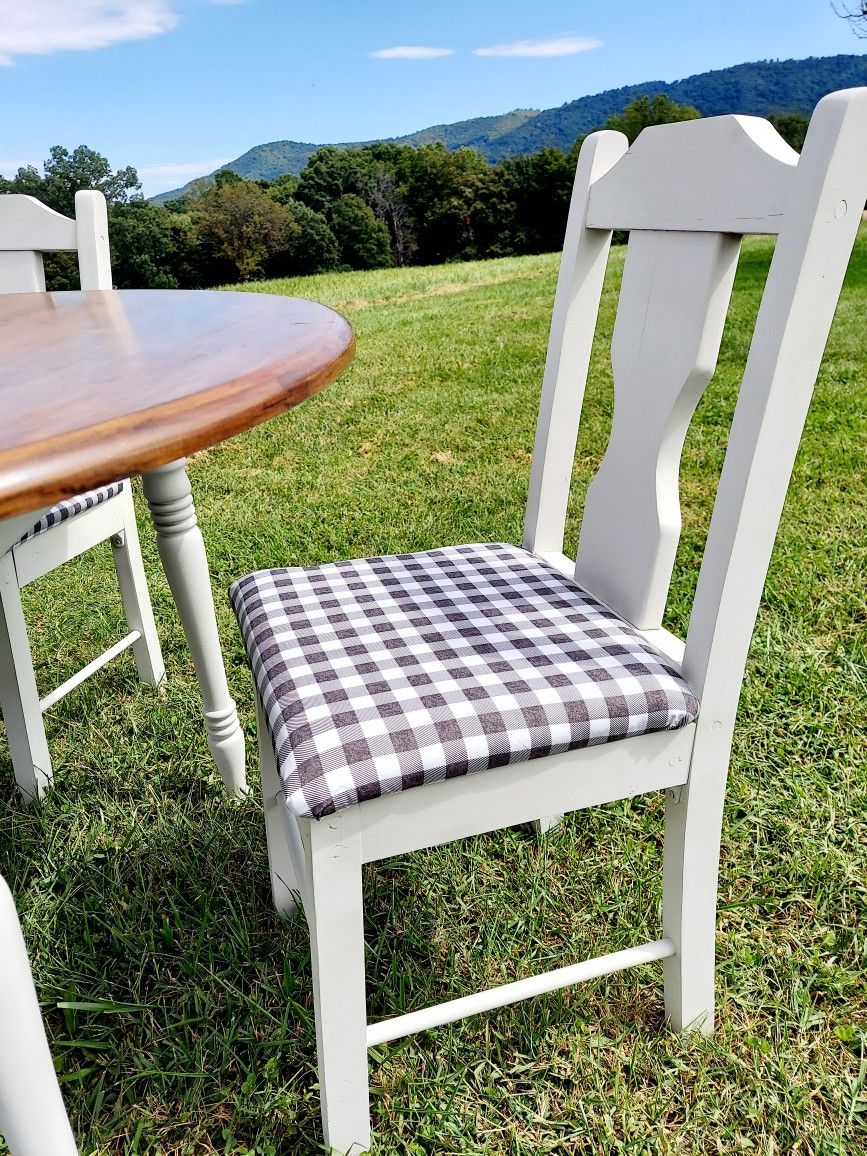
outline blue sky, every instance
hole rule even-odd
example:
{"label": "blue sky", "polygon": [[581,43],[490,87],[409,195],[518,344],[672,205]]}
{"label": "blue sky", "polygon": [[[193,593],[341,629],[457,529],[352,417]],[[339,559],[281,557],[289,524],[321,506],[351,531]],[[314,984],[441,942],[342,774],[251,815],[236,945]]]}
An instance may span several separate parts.
{"label": "blue sky", "polygon": [[435,4],[415,5],[409,0],[41,0],[0,0],[0,173],[11,175],[19,164],[41,165],[51,145],[88,145],[106,155],[114,167],[135,165],[148,196],[210,171],[257,144],[281,138],[323,143],[395,136],[432,125],[524,107],[545,108],[609,88],[653,79],[670,80],[751,60],[865,52],[867,41],[856,38],[828,0],[732,0],[698,3],[685,0],[572,0],[440,0]]}

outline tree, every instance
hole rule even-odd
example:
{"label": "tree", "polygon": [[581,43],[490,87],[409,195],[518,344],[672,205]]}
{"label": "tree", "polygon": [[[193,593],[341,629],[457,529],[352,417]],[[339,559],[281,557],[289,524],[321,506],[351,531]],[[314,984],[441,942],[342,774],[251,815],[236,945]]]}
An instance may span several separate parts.
{"label": "tree", "polygon": [[371,208],[356,194],[349,193],[342,196],[333,204],[330,216],[331,229],[338,242],[341,262],[355,269],[369,269],[389,266],[392,262],[390,239],[386,225],[378,219]]}
{"label": "tree", "polygon": [[850,21],[852,29],[856,35],[863,38],[867,37],[867,0],[855,0],[853,5],[844,5],[841,10],[832,4],[837,15],[846,20]]}
{"label": "tree", "polygon": [[299,177],[291,173],[285,173],[269,184],[266,191],[277,203],[286,204],[291,201],[295,201],[295,196],[299,183]]}
{"label": "tree", "polygon": [[271,270],[276,274],[307,275],[336,269],[339,264],[339,243],[324,217],[299,201],[287,200],[284,205],[291,213],[297,228],[291,239],[288,249],[276,256],[270,264]]}
{"label": "tree", "polygon": [[787,143],[798,152],[802,151],[809,122],[807,118],[797,113],[774,115],[767,118]]}
{"label": "tree", "polygon": [[378,218],[385,223],[389,231],[395,263],[400,266],[405,265],[416,248],[408,208],[403,194],[397,183],[393,167],[380,160],[374,164],[368,176],[365,189],[365,198]]}
{"label": "tree", "polygon": [[71,153],[64,147],[57,145],[50,148],[50,157],[43,164],[44,176],[40,177],[36,169],[31,166],[19,169],[12,183],[16,186],[12,191],[25,193],[37,197],[56,211],[68,216],[74,215],[74,194],[81,189],[96,189],[103,193],[109,205],[125,203],[129,198],[129,193],[141,190],[136,169],[130,166],[113,173],[106,157],[83,145],[79,146]]}
{"label": "tree", "polygon": [[269,263],[290,248],[299,229],[290,210],[276,202],[253,181],[229,181],[210,187],[190,208],[197,237],[207,259],[203,277],[211,283],[233,280],[247,281],[267,275]]}
{"label": "tree", "polygon": [[476,256],[472,219],[472,209],[481,177],[489,168],[488,163],[476,150],[467,148],[450,151],[440,142],[415,148],[402,148],[396,167],[395,177],[407,207],[416,244],[415,259],[419,264],[430,264]]}
{"label": "tree", "polygon": [[43,183],[43,179],[35,167],[30,165],[18,168],[15,178],[8,179],[0,177],[0,194],[14,193],[32,196],[41,199],[40,195]]}
{"label": "tree", "polygon": [[227,184],[240,182],[244,179],[232,169],[223,169],[214,174],[214,184],[218,189]]}
{"label": "tree", "polygon": [[113,280],[116,288],[178,288],[178,281],[172,266],[180,240],[185,240],[175,227],[172,215],[164,209],[143,200],[135,200],[125,204],[113,206],[110,211],[109,224]]}
{"label": "tree", "polygon": [[626,106],[621,113],[610,116],[605,123],[605,128],[623,132],[631,145],[645,127],[700,118],[701,114],[694,106],[678,104],[661,92],[652,98],[641,96]]}
{"label": "tree", "polygon": [[295,197],[313,210],[328,216],[332,205],[345,194],[360,194],[365,186],[369,161],[362,149],[344,149],[333,146],[326,146],[316,151],[309,159],[300,176]]}

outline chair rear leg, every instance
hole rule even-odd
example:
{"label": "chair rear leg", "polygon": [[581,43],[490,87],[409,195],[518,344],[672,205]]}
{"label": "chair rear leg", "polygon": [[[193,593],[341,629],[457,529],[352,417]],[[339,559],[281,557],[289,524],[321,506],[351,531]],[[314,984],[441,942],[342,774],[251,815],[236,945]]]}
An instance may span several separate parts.
{"label": "chair rear leg", "polygon": [[667,792],[666,801],[663,891],[663,934],[674,942],[677,954],[663,961],[666,1017],[676,1030],[689,1029],[712,1035],[714,1022],[716,906],[721,832],[726,774],[702,776],[694,759],[689,785]]}
{"label": "chair rear leg", "polygon": [[369,1149],[370,1132],[361,869],[361,847],[357,808],[351,807],[323,820],[310,822],[308,852],[310,891],[307,914],[311,937],[318,1066],[325,1147],[342,1156],[358,1156]]}
{"label": "chair rear leg", "polygon": [[0,556],[0,705],[5,723],[15,778],[22,795],[29,800],[37,800],[43,796],[51,784],[52,772],[39,697],[12,552]]}
{"label": "chair rear leg", "polygon": [[559,826],[564,816],[561,814],[554,814],[543,818],[532,821],[531,826],[535,833],[540,836],[545,834]]}
{"label": "chair rear leg", "polygon": [[140,632],[141,637],[131,646],[141,682],[157,686],[165,677],[165,669],[151,604],[141,553],[134,507],[129,482],[116,500],[125,504],[123,533],[112,538],[111,542],[120,591],[129,628]]}
{"label": "chair rear leg", "polygon": [[5,881],[0,878],[0,1000],[0,1038],[4,1042],[0,1052],[0,1130],[15,1156],[76,1156],[77,1148],[68,1120],[47,1042],[24,943],[13,900]]}
{"label": "chair rear leg", "polygon": [[300,888],[287,839],[285,803],[271,740],[259,695],[256,692],[257,718],[257,733],[264,808],[265,826],[272,894],[277,913],[285,918],[291,918],[297,911]]}

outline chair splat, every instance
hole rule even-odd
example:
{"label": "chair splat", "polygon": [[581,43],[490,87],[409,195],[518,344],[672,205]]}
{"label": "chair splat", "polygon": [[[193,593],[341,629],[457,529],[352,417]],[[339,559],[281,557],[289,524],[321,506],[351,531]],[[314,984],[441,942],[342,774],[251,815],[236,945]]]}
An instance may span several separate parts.
{"label": "chair splat", "polygon": [[691,416],[714,371],[733,284],[740,244],[739,239],[728,234],[641,231],[631,234],[612,345],[615,393],[614,422],[605,458],[588,491],[577,558],[576,580],[640,629],[655,629],[661,626],[681,528],[678,476],[682,447]]}

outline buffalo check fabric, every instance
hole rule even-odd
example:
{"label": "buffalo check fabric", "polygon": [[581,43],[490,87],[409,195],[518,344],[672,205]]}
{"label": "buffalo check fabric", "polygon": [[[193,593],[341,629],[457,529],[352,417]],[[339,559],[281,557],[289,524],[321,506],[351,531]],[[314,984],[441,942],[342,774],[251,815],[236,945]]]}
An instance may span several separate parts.
{"label": "buffalo check fabric", "polygon": [[229,589],[266,717],[287,802],[296,815],[320,818],[360,801],[432,782],[648,732],[685,726],[697,719],[699,703],[675,667],[620,618],[535,555],[509,544],[478,544],[300,568],[267,569],[242,578]]}
{"label": "buffalo check fabric", "polygon": [[64,500],[49,509],[29,531],[22,536],[19,542],[24,542],[69,519],[108,500],[123,491],[124,482],[120,481],[109,485],[88,491],[73,498]]}

